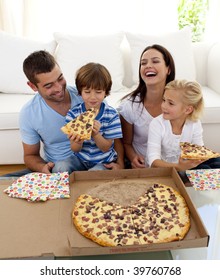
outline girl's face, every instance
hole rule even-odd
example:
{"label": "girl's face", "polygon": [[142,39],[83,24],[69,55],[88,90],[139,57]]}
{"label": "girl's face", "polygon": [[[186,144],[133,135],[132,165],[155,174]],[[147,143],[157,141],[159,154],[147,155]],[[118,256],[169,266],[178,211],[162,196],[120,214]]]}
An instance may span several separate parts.
{"label": "girl's face", "polygon": [[106,92],[103,90],[88,88],[84,87],[82,90],[81,94],[83,101],[84,99],[86,109],[95,108],[99,109],[101,104],[103,101],[106,95]]}
{"label": "girl's face", "polygon": [[181,120],[185,120],[190,113],[191,113],[193,109],[192,106],[186,105],[183,103],[182,96],[182,91],[176,90],[171,90],[167,89],[164,93],[163,100],[161,107],[162,108],[162,112],[164,119],[169,120],[177,120],[177,119]]}
{"label": "girl's face", "polygon": [[154,49],[150,49],[143,53],[143,54],[141,58],[140,65],[140,73],[141,77],[147,86],[160,83],[166,84],[166,79],[169,73],[170,72],[169,67],[166,66],[163,56],[160,52]]}

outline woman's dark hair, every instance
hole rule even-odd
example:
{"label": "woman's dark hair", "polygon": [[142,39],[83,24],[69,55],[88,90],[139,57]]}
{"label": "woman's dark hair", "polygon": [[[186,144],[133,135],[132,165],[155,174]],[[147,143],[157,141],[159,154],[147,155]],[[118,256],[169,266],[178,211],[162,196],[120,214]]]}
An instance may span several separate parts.
{"label": "woman's dark hair", "polygon": [[163,56],[165,63],[166,66],[169,67],[170,71],[171,72],[167,75],[166,84],[171,81],[175,79],[175,64],[172,56],[168,50],[164,47],[160,45],[156,44],[152,44],[154,45],[148,46],[143,50],[143,51],[140,57],[139,68],[139,83],[136,89],[132,92],[125,96],[123,99],[129,96],[130,96],[132,101],[134,102],[135,99],[138,94],[140,94],[140,101],[138,102],[143,103],[144,101],[145,96],[147,92],[147,90],[146,85],[141,76],[140,71],[141,63],[141,59],[144,53],[149,50],[152,49],[154,49],[160,52]]}

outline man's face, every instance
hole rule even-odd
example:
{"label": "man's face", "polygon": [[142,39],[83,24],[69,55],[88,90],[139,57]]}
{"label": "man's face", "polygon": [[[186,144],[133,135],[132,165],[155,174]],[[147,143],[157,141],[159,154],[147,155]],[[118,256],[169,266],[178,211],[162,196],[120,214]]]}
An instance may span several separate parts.
{"label": "man's face", "polygon": [[60,102],[64,100],[66,85],[66,81],[58,65],[56,65],[51,72],[38,74],[37,73],[36,77],[38,81],[37,86],[35,86],[32,84],[30,85],[34,91],[38,91],[41,96],[47,101],[58,102]]}

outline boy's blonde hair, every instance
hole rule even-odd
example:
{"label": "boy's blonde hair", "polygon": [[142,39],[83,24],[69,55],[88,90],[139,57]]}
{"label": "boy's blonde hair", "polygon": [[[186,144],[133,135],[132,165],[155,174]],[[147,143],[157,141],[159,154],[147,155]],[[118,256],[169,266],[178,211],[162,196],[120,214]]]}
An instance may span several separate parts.
{"label": "boy's blonde hair", "polygon": [[188,106],[192,106],[193,110],[191,114],[189,114],[187,118],[193,121],[195,121],[199,119],[203,111],[204,107],[204,101],[200,84],[199,83],[194,81],[180,80],[174,80],[170,82],[165,86],[165,90],[169,89],[170,90],[177,90],[182,92],[182,99],[184,104]]}
{"label": "boy's blonde hair", "polygon": [[110,93],[112,82],[111,76],[109,72],[106,67],[98,63],[95,63],[91,62],[84,65],[81,68],[80,67],[76,73],[75,83],[79,94],[80,96],[84,87],[99,90],[103,90],[107,93],[106,94],[107,97]]}

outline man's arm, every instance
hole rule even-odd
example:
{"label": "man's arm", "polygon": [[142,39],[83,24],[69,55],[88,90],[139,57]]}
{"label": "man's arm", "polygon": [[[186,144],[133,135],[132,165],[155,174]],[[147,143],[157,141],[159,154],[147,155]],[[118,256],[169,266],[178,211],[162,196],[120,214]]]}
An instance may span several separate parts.
{"label": "man's arm", "polygon": [[46,163],[42,158],[40,155],[40,141],[39,143],[32,145],[30,145],[23,143],[24,158],[24,162],[27,168],[33,171],[40,172],[48,174],[51,173],[52,168],[54,167],[54,163],[50,162]]}

